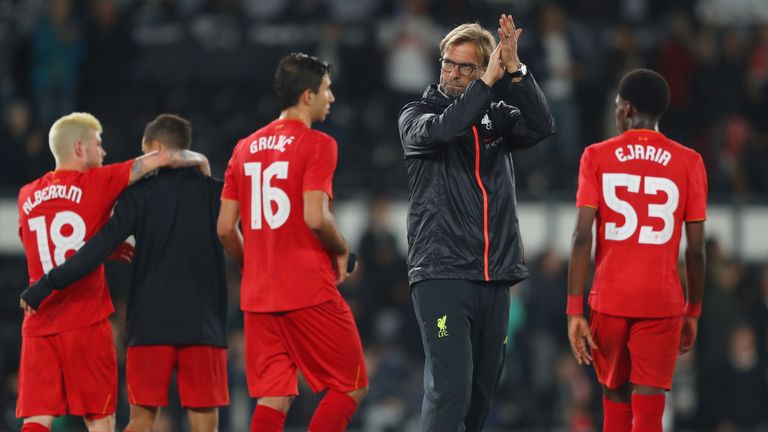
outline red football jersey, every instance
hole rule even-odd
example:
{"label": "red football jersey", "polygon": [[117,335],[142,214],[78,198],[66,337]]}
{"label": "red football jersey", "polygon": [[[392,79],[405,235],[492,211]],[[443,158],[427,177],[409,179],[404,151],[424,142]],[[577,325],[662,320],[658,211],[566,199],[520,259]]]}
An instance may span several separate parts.
{"label": "red football jersey", "polygon": [[667,138],[663,134],[649,130],[630,130],[619,136],[587,147],[581,158],[576,207],[589,206],[597,209],[596,264],[595,276],[589,299],[591,308],[605,314],[628,317],[665,317],[682,315],[684,300],[677,267],[683,221],[703,221],[706,217],[707,178],[702,158],[697,152]]}
{"label": "red football jersey", "polygon": [[330,257],[304,221],[303,193],[307,191],[323,191],[332,198],[332,180],[337,158],[337,146],[335,140],[326,134],[309,128],[302,122],[295,120],[276,120],[237,143],[226,171],[222,199],[239,201],[245,253],[241,292],[241,310],[249,312],[271,312],[292,310],[316,305],[338,297],[339,293],[335,285],[335,276]]}
{"label": "red football jersey", "polygon": [[[53,171],[21,188],[18,199],[19,217],[19,233],[26,254],[30,285],[75,252],[107,222],[116,199],[128,185],[133,160],[84,171]],[[64,289],[55,291],[39,305],[36,315],[25,315],[22,332],[27,336],[43,336],[80,328],[97,322],[109,316],[114,310],[104,275],[104,266],[99,266],[96,270]]]}

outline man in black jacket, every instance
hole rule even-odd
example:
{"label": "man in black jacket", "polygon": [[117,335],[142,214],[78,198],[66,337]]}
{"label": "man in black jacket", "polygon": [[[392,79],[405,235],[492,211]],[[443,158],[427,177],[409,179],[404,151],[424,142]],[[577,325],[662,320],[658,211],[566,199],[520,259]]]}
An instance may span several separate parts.
{"label": "man in black jacket", "polygon": [[512,18],[502,15],[499,21],[499,46],[492,35],[477,24],[464,24],[451,31],[440,44],[442,70],[439,84],[428,87],[421,100],[407,104],[400,112],[399,127],[409,178],[410,202],[408,218],[408,269],[416,315],[420,323],[426,358],[421,422],[423,431],[481,431],[503,365],[509,306],[509,286],[528,277],[517,218],[512,151],[534,145],[554,133],[554,122],[542,92],[517,55],[517,40],[523,29],[516,29]]}
{"label": "man in black jacket", "polygon": [[[107,224],[76,253],[25,291],[22,296],[34,309],[42,295],[66,287],[96,268],[128,235],[136,235],[136,246],[126,321],[128,344],[126,370],[131,419],[125,431],[138,432],[150,431],[161,406],[167,405],[167,393],[171,374],[175,368],[182,407],[189,408],[188,415],[193,432],[216,431],[218,426],[218,407],[229,404],[226,362],[226,319],[227,297],[223,250],[216,232],[222,182],[203,175],[196,169],[162,170],[129,188],[121,195]],[[146,126],[142,148],[145,153],[162,148],[169,149],[189,148],[191,143],[191,127],[188,121],[175,115],[162,114]]]}

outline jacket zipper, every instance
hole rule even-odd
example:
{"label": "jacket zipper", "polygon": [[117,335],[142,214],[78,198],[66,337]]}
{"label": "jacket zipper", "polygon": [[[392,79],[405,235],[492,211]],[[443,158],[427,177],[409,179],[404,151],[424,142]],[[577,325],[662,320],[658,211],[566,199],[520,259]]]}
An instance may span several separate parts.
{"label": "jacket zipper", "polygon": [[473,125],[472,129],[474,137],[475,149],[475,177],[483,197],[483,223],[484,245],[484,280],[489,282],[489,244],[488,221],[488,195],[480,175],[480,146],[477,128]]}

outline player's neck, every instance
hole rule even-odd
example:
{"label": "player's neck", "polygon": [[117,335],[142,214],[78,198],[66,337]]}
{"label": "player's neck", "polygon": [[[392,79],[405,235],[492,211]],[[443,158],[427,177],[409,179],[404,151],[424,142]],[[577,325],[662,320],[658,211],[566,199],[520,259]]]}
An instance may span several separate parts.
{"label": "player's neck", "polygon": [[282,120],[286,119],[291,120],[297,120],[303,122],[310,129],[312,124],[311,118],[309,113],[296,107],[289,107],[281,112],[279,118]]}
{"label": "player's neck", "polygon": [[56,162],[55,171],[77,171],[84,172],[87,170],[86,166],[79,161],[75,160],[65,162],[61,163]]}
{"label": "player's neck", "polygon": [[641,118],[636,118],[630,119],[629,124],[627,130],[635,130],[640,129],[651,130],[659,132],[658,125],[658,120],[645,118],[639,117]]}

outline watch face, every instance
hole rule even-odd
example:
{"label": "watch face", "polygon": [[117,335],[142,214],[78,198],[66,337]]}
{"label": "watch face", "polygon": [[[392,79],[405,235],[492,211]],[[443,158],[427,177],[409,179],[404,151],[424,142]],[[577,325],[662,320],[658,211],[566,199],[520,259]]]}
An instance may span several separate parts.
{"label": "watch face", "polygon": [[521,63],[521,64],[520,68],[516,71],[511,73],[511,76],[514,77],[521,77],[526,75],[527,73],[527,68],[525,64]]}

